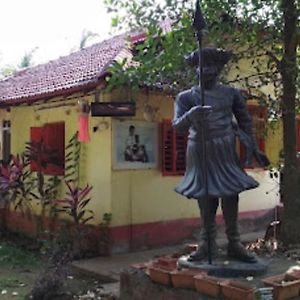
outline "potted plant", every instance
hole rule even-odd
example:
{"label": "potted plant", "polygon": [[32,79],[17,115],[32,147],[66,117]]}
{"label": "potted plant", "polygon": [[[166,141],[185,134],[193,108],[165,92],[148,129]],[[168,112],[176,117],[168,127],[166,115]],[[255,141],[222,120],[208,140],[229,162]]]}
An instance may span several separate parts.
{"label": "potted plant", "polygon": [[300,279],[290,274],[289,275],[285,274],[281,274],[279,275],[273,276],[266,278],[262,280],[265,286],[273,287],[273,295],[275,299],[280,300],[289,299],[295,297],[299,295],[300,285]]}
{"label": "potted plant", "polygon": [[158,283],[169,286],[171,285],[171,272],[175,270],[177,266],[173,258],[160,257],[155,261],[152,264],[148,269],[149,275],[152,281]]}
{"label": "potted plant", "polygon": [[161,267],[153,265],[149,267],[149,275],[152,281],[160,284],[170,286],[171,284],[171,272],[169,269],[165,269]]}
{"label": "potted plant", "polygon": [[181,270],[175,270],[171,272],[171,277],[172,285],[177,288],[184,288],[195,289],[195,287],[194,276],[202,274],[206,274],[203,271],[195,269],[185,269]]}
{"label": "potted plant", "polygon": [[235,300],[242,300],[240,299],[247,300],[253,300],[255,296],[255,294],[256,288],[253,286],[239,281],[233,280],[226,280],[220,283],[222,296],[223,295],[226,299]]}
{"label": "potted plant", "polygon": [[220,283],[223,279],[211,276],[207,276],[206,274],[200,274],[194,277],[194,279],[195,287],[198,292],[202,293],[211,297],[218,298],[220,295],[221,290]]}

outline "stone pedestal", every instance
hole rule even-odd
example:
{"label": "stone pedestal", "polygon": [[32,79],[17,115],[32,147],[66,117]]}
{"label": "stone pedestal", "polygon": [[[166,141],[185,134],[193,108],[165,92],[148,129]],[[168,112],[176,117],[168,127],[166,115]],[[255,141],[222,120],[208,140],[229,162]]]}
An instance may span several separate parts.
{"label": "stone pedestal", "polygon": [[178,259],[178,268],[186,268],[197,269],[205,271],[210,275],[221,277],[237,277],[258,276],[264,274],[267,270],[267,263],[261,259],[257,259],[257,263],[247,263],[239,261],[226,259],[228,257],[221,257],[216,259],[211,262],[213,263],[209,265],[207,261],[192,262],[188,261],[188,256],[183,256]]}

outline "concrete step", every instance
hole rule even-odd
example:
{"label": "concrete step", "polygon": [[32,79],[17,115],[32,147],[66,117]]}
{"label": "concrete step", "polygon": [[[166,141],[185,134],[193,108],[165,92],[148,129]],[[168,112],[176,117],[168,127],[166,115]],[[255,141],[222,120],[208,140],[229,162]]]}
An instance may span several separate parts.
{"label": "concrete step", "polygon": [[[148,250],[144,251],[134,252],[123,254],[117,254],[119,255],[97,257],[89,259],[78,260],[73,262],[72,265],[74,271],[83,273],[87,275],[90,275],[95,277],[103,282],[114,282],[119,281],[120,277],[120,273],[125,269],[129,267],[133,264],[145,262],[159,256],[176,253],[183,249],[186,243],[181,244],[183,245],[179,245]],[[261,232],[253,232],[241,235],[241,241],[246,242],[253,241],[263,237],[266,231]],[[218,245],[222,248],[226,246],[227,240],[225,236],[221,235],[217,240]],[[198,243],[195,241],[187,241],[190,243]]]}

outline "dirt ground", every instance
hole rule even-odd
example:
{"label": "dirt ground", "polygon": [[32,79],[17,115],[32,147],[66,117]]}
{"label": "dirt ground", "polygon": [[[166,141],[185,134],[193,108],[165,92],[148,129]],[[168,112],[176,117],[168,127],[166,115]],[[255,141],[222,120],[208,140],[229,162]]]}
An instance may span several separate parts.
{"label": "dirt ground", "polygon": [[30,292],[32,285],[37,275],[37,270],[30,269],[16,268],[5,267],[1,266],[0,273],[0,299],[3,300],[20,299],[24,299],[26,295]]}
{"label": "dirt ground", "polygon": [[[27,249],[23,244],[19,244],[22,239],[12,241],[0,240],[0,300],[9,300],[14,299],[18,300],[25,299],[30,299],[30,293],[35,282],[41,275],[47,267],[47,257],[35,249]],[[67,268],[67,273],[61,293],[57,296],[49,299],[66,300],[71,299],[84,300],[94,299],[111,300],[119,299],[119,282],[104,283],[91,274],[86,275],[76,272],[71,266]],[[252,246],[259,247],[259,257],[267,261],[269,266],[266,274],[255,278],[239,278],[260,287],[262,286],[261,279],[265,277],[280,274],[285,272],[292,267],[300,269],[300,247],[274,253],[270,252],[268,247],[256,241]]]}
{"label": "dirt ground", "polygon": [[[48,259],[45,255],[41,255],[39,251],[35,250],[29,250],[23,245],[5,239],[0,242],[0,300],[8,300],[15,299],[17,300],[30,299],[31,291],[37,279],[41,278],[43,273],[47,267],[48,263]],[[116,289],[119,289],[113,284],[103,284],[93,276],[85,276],[74,271],[70,266],[66,266],[66,276],[64,276],[63,287],[58,295],[50,299],[58,299],[62,300],[73,299],[116,299],[112,294],[116,294]]]}
{"label": "dirt ground", "polygon": [[[30,267],[26,268],[18,267],[0,267],[0,300],[10,300],[14,299],[18,300],[29,299],[30,292],[35,281],[41,271],[41,266],[32,268]],[[65,282],[62,295],[57,297],[57,299],[99,299],[98,296],[102,299],[114,299],[112,288],[119,288],[114,284],[102,284],[96,279],[90,276],[84,276],[77,274],[72,274],[72,270]]]}

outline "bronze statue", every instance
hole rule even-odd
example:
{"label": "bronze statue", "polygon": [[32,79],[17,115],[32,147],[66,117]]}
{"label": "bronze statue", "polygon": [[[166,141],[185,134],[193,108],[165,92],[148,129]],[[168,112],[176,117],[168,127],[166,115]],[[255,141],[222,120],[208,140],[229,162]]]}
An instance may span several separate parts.
{"label": "bronze statue", "polygon": [[[184,130],[189,129],[187,152],[186,172],[182,180],[176,188],[177,192],[186,197],[196,199],[200,209],[202,222],[207,225],[202,227],[201,240],[197,251],[190,255],[189,260],[194,261],[202,260],[207,257],[209,250],[212,256],[217,255],[215,215],[220,199],[222,200],[222,209],[225,222],[228,241],[228,257],[247,262],[256,262],[255,256],[248,252],[241,243],[238,228],[238,209],[239,193],[257,187],[258,183],[243,170],[236,152],[236,141],[237,131],[241,132],[243,137],[242,141],[247,145],[248,157],[254,157],[261,165],[266,166],[269,162],[266,156],[258,150],[252,130],[252,121],[247,109],[246,102],[238,89],[218,83],[218,77],[222,69],[231,57],[231,53],[222,49],[210,48],[205,48],[201,50],[202,62],[202,80],[203,98],[205,95],[205,106],[199,105],[201,96],[201,87],[194,87],[179,94],[176,98],[173,125],[176,130]],[[188,62],[194,66],[198,66],[199,56],[196,50],[187,57]],[[205,154],[203,149],[201,131],[205,132]],[[208,240],[210,240],[209,249],[208,249]]]}

